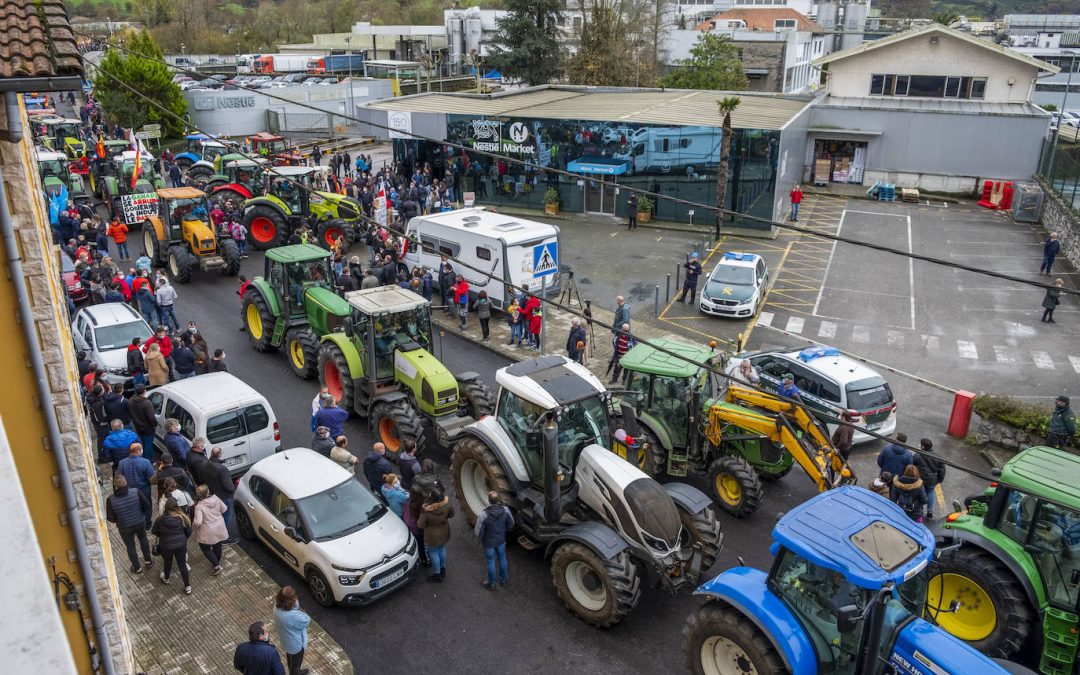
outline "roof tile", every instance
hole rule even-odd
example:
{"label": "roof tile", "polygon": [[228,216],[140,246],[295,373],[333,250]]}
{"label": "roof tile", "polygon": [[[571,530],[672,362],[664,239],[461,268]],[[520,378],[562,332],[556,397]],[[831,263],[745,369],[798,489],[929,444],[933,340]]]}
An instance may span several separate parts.
{"label": "roof tile", "polygon": [[0,14],[3,18],[0,22],[0,78],[49,77],[83,75],[82,61],[68,17],[66,8],[62,0],[0,0]]}

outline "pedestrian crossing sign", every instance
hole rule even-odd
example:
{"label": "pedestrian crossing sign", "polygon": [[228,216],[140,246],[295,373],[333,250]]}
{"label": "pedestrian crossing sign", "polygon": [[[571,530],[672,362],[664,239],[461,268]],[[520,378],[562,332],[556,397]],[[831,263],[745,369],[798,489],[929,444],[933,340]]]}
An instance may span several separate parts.
{"label": "pedestrian crossing sign", "polygon": [[535,246],[533,250],[533,276],[536,278],[558,273],[558,241],[552,241]]}

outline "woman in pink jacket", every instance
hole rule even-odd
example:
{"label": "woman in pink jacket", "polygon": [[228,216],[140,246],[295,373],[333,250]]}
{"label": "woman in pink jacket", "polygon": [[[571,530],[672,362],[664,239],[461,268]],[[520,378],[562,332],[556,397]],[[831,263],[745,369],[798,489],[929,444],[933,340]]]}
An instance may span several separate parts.
{"label": "woman in pink jacket", "polygon": [[209,488],[205,485],[199,485],[196,490],[197,502],[194,509],[194,537],[201,550],[213,567],[212,575],[217,575],[221,572],[222,544],[229,537],[223,514],[227,511],[224,503],[216,496],[210,494]]}

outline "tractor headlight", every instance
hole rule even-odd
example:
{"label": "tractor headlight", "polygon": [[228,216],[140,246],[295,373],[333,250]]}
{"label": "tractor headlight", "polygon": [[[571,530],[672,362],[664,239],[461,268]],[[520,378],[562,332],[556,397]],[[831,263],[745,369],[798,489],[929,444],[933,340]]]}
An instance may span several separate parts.
{"label": "tractor headlight", "polygon": [[213,248],[215,243],[211,238],[207,240],[200,240],[200,248]]}
{"label": "tractor headlight", "polygon": [[444,405],[452,403],[457,400],[457,393],[452,393],[445,396],[441,396],[438,400],[438,405]]}
{"label": "tractor headlight", "polygon": [[309,198],[309,202],[312,204],[322,204],[326,201],[324,197],[318,195],[313,193]]}
{"label": "tractor headlight", "polygon": [[654,537],[643,531],[641,534],[644,542],[651,548],[659,553],[666,554],[670,549],[666,542],[658,538]]}

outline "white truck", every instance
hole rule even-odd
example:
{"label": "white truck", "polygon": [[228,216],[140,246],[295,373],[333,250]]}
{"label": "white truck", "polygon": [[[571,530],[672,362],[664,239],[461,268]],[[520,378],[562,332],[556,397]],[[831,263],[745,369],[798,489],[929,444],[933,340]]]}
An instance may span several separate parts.
{"label": "white truck", "polygon": [[415,266],[427,267],[437,279],[442,254],[458,259],[475,269],[451,262],[455,271],[467,279],[472,299],[483,289],[494,307],[500,309],[509,304],[513,291],[504,283],[499,283],[498,278],[540,296],[545,290],[549,297],[559,293],[559,228],[554,225],[490,211],[482,207],[473,207],[411,218],[406,229],[407,238],[420,245],[410,245],[404,261],[410,269]]}
{"label": "white truck", "polygon": [[709,127],[673,127],[639,130],[633,137],[629,152],[614,154],[615,159],[630,160],[631,174],[684,172],[691,176],[719,165],[721,134],[719,130]]}

